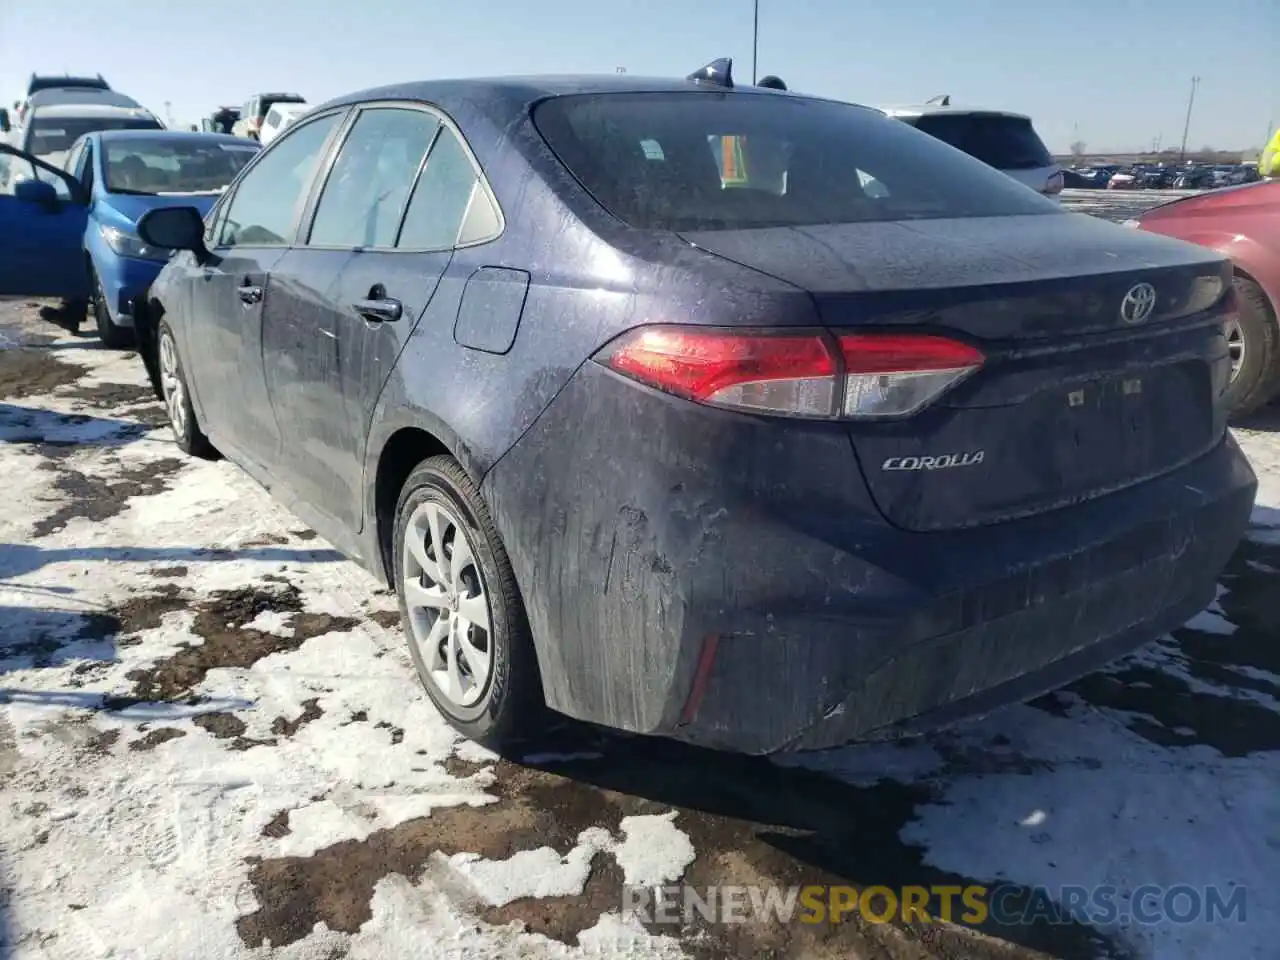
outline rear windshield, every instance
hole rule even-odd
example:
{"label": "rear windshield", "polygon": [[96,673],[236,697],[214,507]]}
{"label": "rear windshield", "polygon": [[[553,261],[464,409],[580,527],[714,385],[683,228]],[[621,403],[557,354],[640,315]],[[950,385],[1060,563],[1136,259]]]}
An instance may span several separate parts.
{"label": "rear windshield", "polygon": [[1029,120],[1019,117],[985,114],[931,114],[919,117],[913,122],[917,128],[941,140],[998,169],[1005,170],[1020,170],[1040,168],[1053,165],[1054,161]]}
{"label": "rear windshield", "polygon": [[43,118],[37,115],[32,121],[26,150],[37,157],[68,150],[77,139],[86,134],[100,131],[126,129],[162,129],[159,121],[149,118],[75,117],[56,117]]}
{"label": "rear windshield", "polygon": [[106,188],[109,192],[149,195],[176,193],[210,193],[222,191],[258,151],[258,146],[250,141],[239,143],[195,139],[157,138],[146,137],[108,140],[104,144],[103,164]]}
{"label": "rear windshield", "polygon": [[305,102],[303,98],[299,96],[289,95],[271,95],[262,97],[258,109],[260,116],[265,117],[274,104],[283,103],[301,103]]}
{"label": "rear windshield", "polygon": [[603,207],[631,226],[666,230],[718,230],[857,222],[1060,213],[1059,206],[985,165],[961,156],[906,125],[868,109],[838,103],[764,94],[693,92],[572,95],[543,101],[534,112],[534,123],[557,156]]}

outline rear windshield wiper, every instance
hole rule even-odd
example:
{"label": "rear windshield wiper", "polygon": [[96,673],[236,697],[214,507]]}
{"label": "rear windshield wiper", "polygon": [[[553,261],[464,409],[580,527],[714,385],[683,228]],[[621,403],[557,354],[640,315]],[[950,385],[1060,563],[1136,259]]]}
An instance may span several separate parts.
{"label": "rear windshield wiper", "polygon": [[149,196],[156,196],[157,194],[152,191],[119,188],[115,189],[111,189],[110,192],[120,195]]}

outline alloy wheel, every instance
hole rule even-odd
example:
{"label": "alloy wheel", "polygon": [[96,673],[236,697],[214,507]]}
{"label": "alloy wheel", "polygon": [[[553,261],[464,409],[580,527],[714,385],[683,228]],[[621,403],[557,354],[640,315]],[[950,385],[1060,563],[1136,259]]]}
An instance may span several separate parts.
{"label": "alloy wheel", "polygon": [[164,400],[173,430],[180,440],[187,433],[185,388],[179,372],[176,346],[168,330],[161,330],[158,347],[161,385]]}
{"label": "alloy wheel", "polygon": [[1229,320],[1225,326],[1225,331],[1231,363],[1231,381],[1236,379],[1244,362],[1246,350],[1246,343],[1242,327],[1238,320]]}
{"label": "alloy wheel", "polygon": [[489,596],[465,526],[451,508],[432,499],[416,507],[405,529],[402,563],[403,583],[411,637],[434,685],[448,701],[462,708],[474,707],[485,695],[491,678],[494,663]]}

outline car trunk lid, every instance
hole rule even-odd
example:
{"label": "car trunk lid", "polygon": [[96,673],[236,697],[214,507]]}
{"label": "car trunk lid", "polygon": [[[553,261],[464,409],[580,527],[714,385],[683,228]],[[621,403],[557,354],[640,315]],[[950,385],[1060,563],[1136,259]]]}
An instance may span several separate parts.
{"label": "car trunk lid", "polygon": [[[1225,414],[1217,401],[1229,378],[1229,362],[1218,313],[1230,279],[1230,265],[1213,252],[1070,213],[1039,216],[908,221],[686,233],[684,239],[709,252],[741,263],[810,291],[824,324],[834,330],[888,330],[947,335],[980,347],[987,359],[982,369],[922,412],[901,421],[850,421],[848,432],[872,495],[888,521],[908,530],[933,531],[990,523],[1058,508],[1163,474],[1209,450],[1225,431]],[[1155,289],[1155,307],[1144,317],[1132,297],[1122,319],[1122,304],[1142,284]]]}

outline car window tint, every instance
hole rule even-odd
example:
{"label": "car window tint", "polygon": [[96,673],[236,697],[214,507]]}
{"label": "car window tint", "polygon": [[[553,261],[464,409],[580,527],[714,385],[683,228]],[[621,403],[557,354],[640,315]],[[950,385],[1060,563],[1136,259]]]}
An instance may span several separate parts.
{"label": "car window tint", "polygon": [[253,168],[247,171],[237,188],[220,231],[216,246],[255,245],[282,245],[290,242],[299,200],[309,186],[327,139],[340,118],[340,114],[331,114],[294,129],[274,142]]}
{"label": "car window tint", "polygon": [[345,140],[325,184],[317,209],[308,241],[310,245],[338,247],[394,247],[405,203],[416,176],[440,123],[434,115],[420,110],[378,108],[362,111]]}
{"label": "car window tint", "polygon": [[10,154],[0,153],[0,196],[13,196],[15,185],[22,180],[35,178],[38,174],[38,168],[24,158]]}
{"label": "car window tint", "polygon": [[91,193],[94,187],[95,179],[94,166],[94,151],[93,147],[90,143],[86,143],[83,152],[83,165],[79,179],[84,186],[87,192]]}
{"label": "car window tint", "polygon": [[1029,120],[1019,117],[994,114],[925,114],[915,121],[915,127],[1001,170],[1034,169],[1053,165],[1054,161]]}
{"label": "car window tint", "polygon": [[72,147],[63,162],[62,168],[76,176],[79,177],[80,173],[79,167],[80,159],[84,151],[85,141],[77,141],[76,145]]}
{"label": "car window tint", "polygon": [[411,198],[397,246],[406,249],[448,249],[456,244],[464,216],[479,178],[476,170],[460,141],[448,128],[443,128],[433,148]]}
{"label": "car window tint", "polygon": [[669,230],[719,230],[882,221],[1061,213],[1061,208],[997,171],[877,111],[846,104],[793,97],[693,92],[581,95],[550,98],[535,109],[535,125],[561,161],[604,208],[634,227]]}

